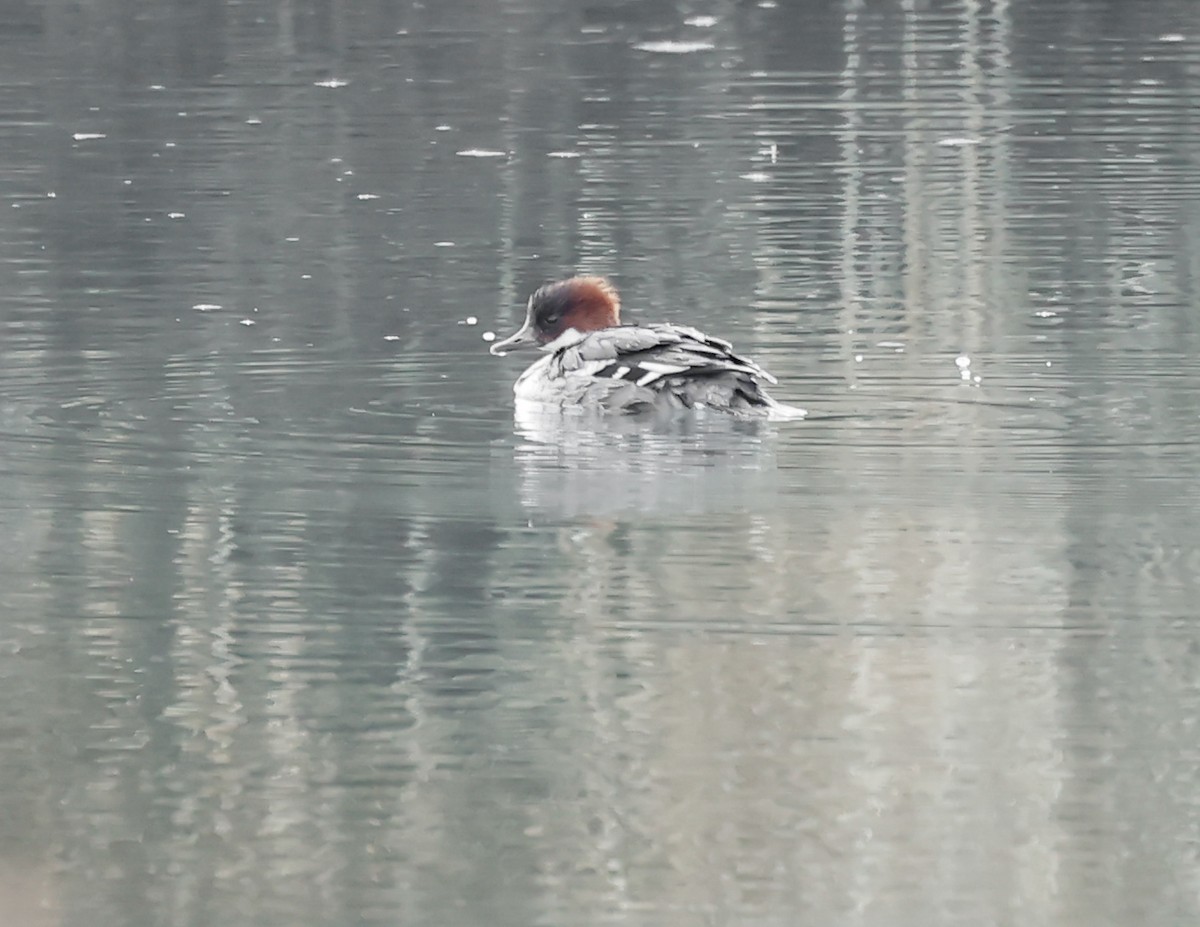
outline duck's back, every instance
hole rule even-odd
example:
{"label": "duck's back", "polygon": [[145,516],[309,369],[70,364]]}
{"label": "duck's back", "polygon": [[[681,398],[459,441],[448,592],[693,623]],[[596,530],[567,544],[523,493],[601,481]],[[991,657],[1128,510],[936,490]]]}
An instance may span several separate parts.
{"label": "duck's back", "polygon": [[640,326],[618,326],[590,332],[562,346],[530,368],[515,385],[518,398],[635,413],[651,411],[708,408],[743,416],[792,417],[803,412],[776,403],[762,387],[776,380],[755,363],[734,353],[730,344],[689,327],[668,324]]}

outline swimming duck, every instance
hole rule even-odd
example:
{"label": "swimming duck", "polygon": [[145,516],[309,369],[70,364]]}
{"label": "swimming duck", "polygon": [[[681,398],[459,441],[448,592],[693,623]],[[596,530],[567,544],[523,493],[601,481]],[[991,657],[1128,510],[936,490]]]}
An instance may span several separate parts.
{"label": "swimming duck", "polygon": [[626,413],[696,409],[711,409],[745,418],[795,419],[805,417],[806,410],[776,402],[763,387],[778,382],[756,363],[733,352],[731,344],[690,327],[670,323],[620,325],[620,297],[611,282],[599,276],[577,276],[540,287],[529,299],[524,324],[512,336],[492,344],[489,352],[499,356],[521,347],[538,347],[545,353],[521,374],[513,386],[516,400],[563,407],[579,407]]}

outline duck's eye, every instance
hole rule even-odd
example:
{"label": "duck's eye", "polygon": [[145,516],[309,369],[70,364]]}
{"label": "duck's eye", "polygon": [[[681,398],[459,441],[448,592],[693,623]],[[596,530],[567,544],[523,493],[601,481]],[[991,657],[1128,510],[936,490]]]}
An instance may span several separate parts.
{"label": "duck's eye", "polygon": [[561,317],[561,312],[553,311],[555,312],[550,312],[543,316],[543,324],[552,325],[558,322]]}

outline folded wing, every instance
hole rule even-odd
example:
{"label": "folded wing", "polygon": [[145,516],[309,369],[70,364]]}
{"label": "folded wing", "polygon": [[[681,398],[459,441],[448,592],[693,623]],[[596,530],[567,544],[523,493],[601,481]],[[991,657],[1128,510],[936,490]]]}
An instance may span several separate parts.
{"label": "folded wing", "polygon": [[629,411],[639,411],[656,408],[672,409],[708,406],[736,413],[755,414],[776,404],[761,389],[761,382],[774,383],[774,378],[755,363],[734,353],[730,344],[686,326],[663,324],[646,326],[621,326],[594,332],[557,352],[553,362],[556,374],[568,379],[583,373],[594,386],[593,398],[606,407]]}

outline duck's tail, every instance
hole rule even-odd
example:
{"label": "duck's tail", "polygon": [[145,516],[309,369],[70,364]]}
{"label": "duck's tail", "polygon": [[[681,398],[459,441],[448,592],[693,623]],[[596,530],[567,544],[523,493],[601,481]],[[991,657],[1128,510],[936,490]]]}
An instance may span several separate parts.
{"label": "duck's tail", "polygon": [[808,416],[808,411],[801,407],[781,403],[764,394],[764,397],[767,401],[765,410],[767,418],[774,421],[792,421],[804,419]]}

